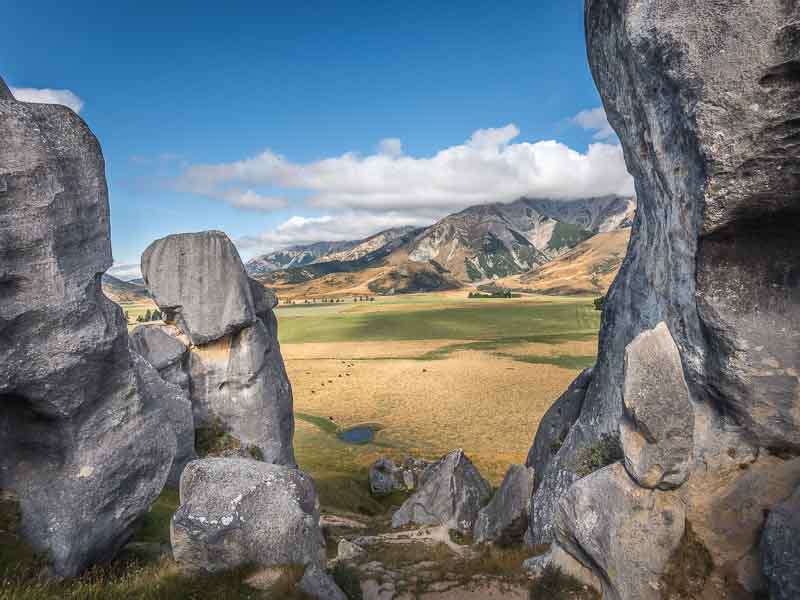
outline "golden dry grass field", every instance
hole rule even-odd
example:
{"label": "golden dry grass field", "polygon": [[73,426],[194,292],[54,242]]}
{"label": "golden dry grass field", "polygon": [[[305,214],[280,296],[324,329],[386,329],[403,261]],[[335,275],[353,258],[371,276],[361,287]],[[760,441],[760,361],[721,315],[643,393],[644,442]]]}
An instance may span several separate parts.
{"label": "golden dry grass field", "polygon": [[[411,455],[434,458],[462,446],[484,475],[497,486],[510,463],[523,463],[541,417],[582,368],[594,363],[600,314],[593,308],[592,299],[536,296],[510,299],[468,299],[466,291],[444,293],[378,298],[376,302],[278,307],[280,345],[293,388],[296,419],[295,444],[299,465],[312,474],[319,485],[323,506],[369,510],[369,498],[362,497],[368,467],[377,457]],[[337,433],[365,423],[378,429],[373,442],[355,446],[338,439]]]}

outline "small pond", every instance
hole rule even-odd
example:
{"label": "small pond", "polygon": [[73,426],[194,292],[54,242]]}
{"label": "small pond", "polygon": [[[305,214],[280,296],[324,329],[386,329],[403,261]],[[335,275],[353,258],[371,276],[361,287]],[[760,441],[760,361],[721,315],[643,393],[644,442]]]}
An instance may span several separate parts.
{"label": "small pond", "polygon": [[380,427],[374,424],[369,424],[352,427],[339,432],[337,435],[342,441],[352,444],[365,444],[373,441],[375,435],[380,429]]}

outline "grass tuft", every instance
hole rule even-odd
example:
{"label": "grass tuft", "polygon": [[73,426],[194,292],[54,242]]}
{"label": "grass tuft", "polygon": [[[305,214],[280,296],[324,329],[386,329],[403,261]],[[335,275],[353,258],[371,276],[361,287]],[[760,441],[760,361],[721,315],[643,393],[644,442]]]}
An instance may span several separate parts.
{"label": "grass tuft", "polygon": [[599,600],[600,596],[596,591],[582,584],[574,578],[566,574],[559,568],[553,565],[548,565],[544,570],[543,574],[531,587],[529,591],[529,600]]}
{"label": "grass tuft", "polygon": [[622,460],[624,456],[620,442],[617,436],[606,434],[594,445],[580,450],[576,456],[576,474],[582,478],[609,465]]}

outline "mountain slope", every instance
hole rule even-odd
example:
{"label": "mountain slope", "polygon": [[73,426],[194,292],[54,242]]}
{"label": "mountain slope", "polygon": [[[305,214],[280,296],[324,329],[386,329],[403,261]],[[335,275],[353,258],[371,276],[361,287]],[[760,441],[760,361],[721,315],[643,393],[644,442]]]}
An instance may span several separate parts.
{"label": "mountain slope", "polygon": [[629,224],[635,206],[632,200],[616,196],[607,197],[576,200],[521,199],[511,203],[475,206],[446,217],[427,229],[413,241],[409,249],[409,260],[424,261],[434,260],[463,282],[515,275],[550,261],[598,232],[610,231]]}
{"label": "mountain slope", "polygon": [[535,293],[563,295],[567,294],[572,295],[588,294],[597,295],[606,293],[614,279],[625,256],[630,235],[630,228],[598,233],[552,261],[521,274],[499,279],[489,286],[500,286],[515,291]]}
{"label": "mountain slope", "polygon": [[106,273],[102,277],[102,287],[103,291],[108,298],[115,302],[129,302],[136,301],[148,298],[149,294],[144,286],[133,282],[126,282]]}
{"label": "mountain slope", "polygon": [[396,248],[407,235],[415,230],[410,226],[403,226],[385,230],[363,239],[359,240],[328,242],[318,242],[306,245],[298,245],[275,251],[249,260],[245,265],[249,274],[258,274],[265,273],[320,263],[337,261],[344,262],[355,261],[388,246],[392,249]]}
{"label": "mountain slope", "polygon": [[251,259],[245,265],[248,273],[253,274],[263,273],[310,264],[325,256],[335,253],[345,252],[352,249],[360,243],[359,241],[343,241],[339,242],[318,242],[313,244],[292,246]]}

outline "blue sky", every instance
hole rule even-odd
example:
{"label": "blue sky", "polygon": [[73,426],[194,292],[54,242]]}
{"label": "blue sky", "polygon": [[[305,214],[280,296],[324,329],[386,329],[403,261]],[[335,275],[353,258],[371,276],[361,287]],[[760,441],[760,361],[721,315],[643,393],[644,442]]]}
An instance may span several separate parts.
{"label": "blue sky", "polygon": [[112,212],[112,238],[118,273],[128,274],[149,242],[168,233],[216,228],[227,232],[246,257],[292,242],[357,238],[389,225],[422,224],[474,203],[512,200],[522,194],[569,198],[632,190],[618,145],[605,124],[598,96],[585,61],[582,0],[478,2],[225,2],[139,2],[18,2],[5,9],[0,33],[0,73],[19,98],[72,103],[100,139],[106,159]]}

